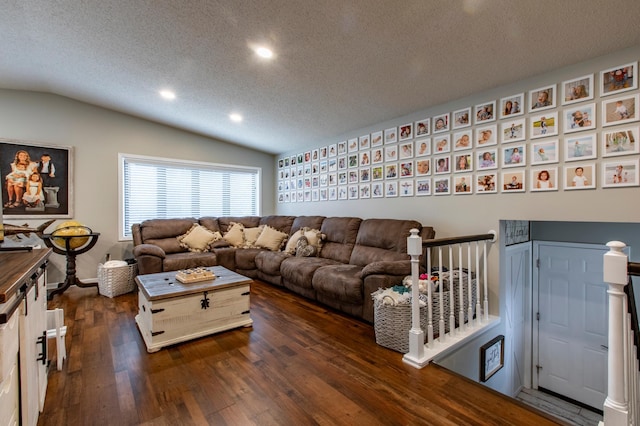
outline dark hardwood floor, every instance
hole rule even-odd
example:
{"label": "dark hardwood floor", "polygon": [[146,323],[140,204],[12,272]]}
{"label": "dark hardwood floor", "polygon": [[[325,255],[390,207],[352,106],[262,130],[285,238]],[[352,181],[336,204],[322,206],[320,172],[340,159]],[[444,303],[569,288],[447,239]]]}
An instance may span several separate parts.
{"label": "dark hardwood floor", "polygon": [[173,346],[148,355],[134,320],[137,309],[137,293],[132,293],[112,299],[97,295],[97,289],[73,287],[49,302],[49,308],[63,307],[66,315],[68,358],[62,371],[57,371],[53,361],[44,411],[40,414],[39,425],[290,425],[472,425],[534,425],[557,424],[555,420],[522,404],[435,365],[419,370],[403,364],[400,354],[376,345],[372,326],[307,301],[284,290],[257,281],[252,287],[251,304],[252,327],[229,331]]}

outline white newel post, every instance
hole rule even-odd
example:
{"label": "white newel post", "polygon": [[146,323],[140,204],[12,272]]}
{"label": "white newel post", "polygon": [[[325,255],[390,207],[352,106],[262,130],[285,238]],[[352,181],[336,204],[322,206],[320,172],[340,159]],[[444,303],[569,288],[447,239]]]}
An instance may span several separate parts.
{"label": "white newel post", "polygon": [[425,354],[424,341],[424,332],[421,328],[420,321],[419,282],[419,267],[420,257],[422,253],[422,240],[418,233],[418,229],[410,229],[411,234],[407,239],[407,252],[410,256],[411,260],[412,294],[412,327],[409,333],[409,352],[405,356],[406,360],[418,361],[424,358]]}
{"label": "white newel post", "polygon": [[629,425],[629,411],[628,402],[625,395],[625,351],[624,346],[625,332],[625,297],[624,288],[627,283],[627,256],[621,251],[627,246],[623,243],[618,241],[612,241],[606,244],[611,250],[603,255],[604,269],[603,275],[604,281],[608,284],[609,314],[608,341],[608,384],[607,397],[604,404],[604,425]]}

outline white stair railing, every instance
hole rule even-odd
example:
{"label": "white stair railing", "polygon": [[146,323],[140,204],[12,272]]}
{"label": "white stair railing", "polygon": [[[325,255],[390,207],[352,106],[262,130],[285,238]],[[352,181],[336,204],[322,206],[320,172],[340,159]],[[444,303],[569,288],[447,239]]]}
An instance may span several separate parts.
{"label": "white stair railing", "polygon": [[638,425],[640,420],[638,393],[639,381],[637,354],[628,306],[629,301],[625,292],[625,287],[628,283],[628,256],[622,251],[627,245],[618,241],[612,241],[607,244],[609,252],[605,253],[603,260],[604,267],[603,278],[604,282],[608,284],[609,324],[608,329],[608,372],[607,395],[604,403],[603,416],[603,424],[607,426],[617,426]]}
{"label": "white stair railing", "polygon": [[[418,230],[413,229],[407,241],[407,251],[411,258],[412,308],[412,327],[409,333],[409,352],[403,356],[403,361],[417,368],[422,368],[436,357],[450,352],[459,347],[476,335],[500,323],[499,317],[489,315],[487,269],[488,243],[495,242],[496,238],[495,230],[486,234],[422,241],[418,234]],[[425,290],[427,294],[426,344],[425,331],[421,329],[419,296],[420,292],[419,265],[421,256],[426,248],[426,267],[429,278]],[[437,271],[437,292],[431,277],[433,269]],[[435,255],[438,265],[432,269],[432,248],[437,251]],[[458,245],[456,262],[458,266],[454,270],[454,245]],[[445,270],[448,271],[449,289],[445,291]],[[472,254],[472,244],[476,245],[475,258]],[[475,260],[475,271],[471,271]],[[458,324],[456,327],[456,313],[458,317]],[[443,255],[449,255],[446,261]],[[466,264],[467,270],[463,270]]]}

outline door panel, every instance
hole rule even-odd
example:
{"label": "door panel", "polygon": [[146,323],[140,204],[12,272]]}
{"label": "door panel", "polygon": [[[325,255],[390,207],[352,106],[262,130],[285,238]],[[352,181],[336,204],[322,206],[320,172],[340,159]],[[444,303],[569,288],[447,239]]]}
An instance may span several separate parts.
{"label": "door panel", "polygon": [[605,246],[579,245],[556,243],[538,243],[537,248],[539,263],[538,279],[539,307],[538,337],[539,341],[538,354],[538,386],[552,391],[601,410],[607,393],[606,386],[607,352],[604,348],[607,344],[608,311],[606,285],[602,280],[603,255],[606,251]]}

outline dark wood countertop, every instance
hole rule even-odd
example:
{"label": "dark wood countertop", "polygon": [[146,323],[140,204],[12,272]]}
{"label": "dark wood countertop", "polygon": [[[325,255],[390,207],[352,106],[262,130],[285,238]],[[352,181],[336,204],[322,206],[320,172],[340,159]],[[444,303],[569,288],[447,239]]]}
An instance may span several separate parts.
{"label": "dark wood countertop", "polygon": [[5,303],[18,291],[22,283],[29,279],[37,269],[50,255],[52,251],[52,249],[35,249],[30,251],[8,252],[0,252],[0,303]]}

